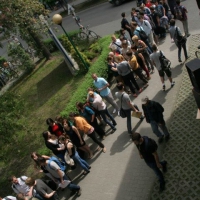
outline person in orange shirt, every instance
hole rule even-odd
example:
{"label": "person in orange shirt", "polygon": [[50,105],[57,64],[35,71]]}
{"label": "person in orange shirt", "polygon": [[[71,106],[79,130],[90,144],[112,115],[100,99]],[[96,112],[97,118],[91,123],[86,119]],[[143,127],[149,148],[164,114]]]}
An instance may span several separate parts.
{"label": "person in orange shirt", "polygon": [[83,132],[85,132],[83,133],[89,136],[87,137],[90,137],[94,142],[98,144],[104,153],[106,152],[106,149],[103,143],[102,143],[97,139],[96,134],[93,127],[82,117],[79,116],[74,113],[70,113],[69,118],[70,116],[70,120],[72,120],[77,129],[78,129]]}

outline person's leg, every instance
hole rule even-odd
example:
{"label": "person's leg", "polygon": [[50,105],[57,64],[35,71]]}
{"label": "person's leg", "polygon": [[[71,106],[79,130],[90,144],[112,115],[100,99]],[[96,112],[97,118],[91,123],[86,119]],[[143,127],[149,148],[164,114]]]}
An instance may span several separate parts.
{"label": "person's leg", "polygon": [[106,108],[105,110],[101,110],[100,112],[103,119],[105,123],[109,125],[112,129],[115,129],[114,125],[108,120],[106,116],[107,115],[106,112]]}
{"label": "person's leg", "polygon": [[148,53],[146,52],[142,54],[144,58],[147,65],[149,64],[151,67],[152,72],[154,69],[154,67],[152,61],[151,62],[150,57]]}
{"label": "person's leg", "polygon": [[179,62],[182,62],[181,57],[181,50],[182,48],[180,44],[177,45],[178,49],[178,58]]}
{"label": "person's leg", "polygon": [[118,112],[119,108],[116,102],[113,97],[112,93],[110,92],[108,95],[103,97],[106,101],[112,105]]}
{"label": "person's leg", "polygon": [[105,114],[109,117],[113,124],[113,126],[116,126],[117,124],[115,120],[109,112],[108,111],[106,106]]}
{"label": "person's leg", "polygon": [[127,129],[129,134],[132,134],[132,130],[131,119],[131,111],[133,110],[130,109],[128,110],[124,110],[126,114],[127,118]]}
{"label": "person's leg", "polygon": [[78,147],[79,149],[89,154],[89,158],[93,157],[93,153],[90,149],[88,145],[87,144],[81,147]]}
{"label": "person's leg", "polygon": [[184,21],[182,21],[184,31],[186,38],[188,34],[187,30],[187,28],[186,25],[187,27],[186,21],[185,19]]}
{"label": "person's leg", "polygon": [[132,83],[139,92],[140,92],[140,89],[136,81],[132,72],[130,73],[129,74],[129,79],[130,79]]}
{"label": "person's leg", "polygon": [[[127,85],[130,89],[132,93],[133,94],[137,95],[136,94],[135,90],[131,82],[131,80],[130,80],[128,75],[126,75],[122,77],[124,81],[125,85]],[[131,73],[132,73],[132,72],[131,71]]]}
{"label": "person's leg", "polygon": [[150,75],[149,71],[145,65],[144,64],[140,66],[145,72],[148,79],[149,77],[150,79]]}
{"label": "person's leg", "polygon": [[153,133],[159,138],[161,138],[163,136],[159,129],[158,128],[158,124],[154,121],[152,121],[150,122]]}
{"label": "person's leg", "polygon": [[97,134],[101,137],[105,136],[105,132],[98,123],[96,117],[95,117],[93,122],[90,122],[90,123],[94,128]]}
{"label": "person's leg", "polygon": [[155,173],[159,180],[160,184],[161,184],[165,183],[163,174],[162,174],[161,170],[157,167],[156,162],[146,162],[146,163]]}
{"label": "person's leg", "polygon": [[134,72],[146,85],[148,82],[145,78],[145,77],[142,72],[141,68],[137,68],[139,69],[134,70]]}
{"label": "person's leg", "polygon": [[164,134],[166,136],[170,135],[165,123],[164,121],[162,125],[158,124],[160,125],[158,125]]}
{"label": "person's leg", "polygon": [[182,44],[182,46],[184,53],[185,59],[188,59],[188,56],[186,46],[186,42]]}
{"label": "person's leg", "polygon": [[104,148],[104,145],[98,140],[96,136],[95,131],[94,131],[90,134],[88,134],[88,138],[89,137],[97,144],[102,148]]}
{"label": "person's leg", "polygon": [[87,173],[89,170],[89,164],[87,162],[80,158],[80,157],[77,151],[76,151],[74,156],[73,157],[74,161],[75,161],[80,164],[80,165]]}

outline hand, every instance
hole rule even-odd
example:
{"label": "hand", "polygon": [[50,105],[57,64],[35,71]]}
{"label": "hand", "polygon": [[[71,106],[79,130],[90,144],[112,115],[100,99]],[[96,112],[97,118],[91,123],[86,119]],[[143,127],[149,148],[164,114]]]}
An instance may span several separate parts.
{"label": "hand", "polygon": [[158,168],[162,168],[162,165],[159,163],[157,163],[157,166]]}
{"label": "hand", "polygon": [[140,112],[137,110],[135,110],[135,112]]}

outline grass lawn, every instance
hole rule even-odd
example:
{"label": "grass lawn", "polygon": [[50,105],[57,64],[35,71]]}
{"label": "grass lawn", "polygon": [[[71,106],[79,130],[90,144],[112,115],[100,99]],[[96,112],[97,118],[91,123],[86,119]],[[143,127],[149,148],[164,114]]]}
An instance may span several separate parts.
{"label": "grass lawn", "polygon": [[0,157],[5,159],[0,161],[0,174],[1,178],[0,183],[0,190],[1,196],[11,194],[11,185],[7,182],[7,178],[11,175],[19,176],[25,174],[33,174],[33,167],[30,155],[31,152],[36,151],[47,155],[49,152],[45,146],[41,133],[48,128],[45,122],[46,118],[51,117],[54,119],[63,109],[69,101],[72,94],[84,79],[84,75],[78,75],[75,77],[71,75],[65,64],[62,56],[58,53],[54,53],[52,59],[46,62],[43,60],[39,63],[34,71],[27,77],[13,88],[12,87],[11,92],[16,93],[22,97],[25,101],[24,105],[25,109],[24,116],[20,119],[24,126],[22,130],[14,132],[8,143],[1,146],[1,153]]}

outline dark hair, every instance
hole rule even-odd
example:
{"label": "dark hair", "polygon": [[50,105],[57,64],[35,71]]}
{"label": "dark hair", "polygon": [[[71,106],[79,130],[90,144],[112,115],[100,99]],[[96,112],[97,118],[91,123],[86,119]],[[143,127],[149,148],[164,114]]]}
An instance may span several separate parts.
{"label": "dark hair", "polygon": [[130,57],[132,56],[132,52],[126,52],[126,55]]}
{"label": "dark hair", "polygon": [[71,125],[68,119],[64,118],[62,121],[62,124],[63,126],[65,121],[67,123],[70,128],[71,126]]}
{"label": "dark hair", "polygon": [[[37,166],[39,167],[40,166],[38,160],[39,157],[43,157],[41,155],[36,152],[32,152],[31,154],[31,158],[32,158],[36,165]],[[33,157],[33,153],[34,154],[38,157],[36,161]]]}
{"label": "dark hair", "polygon": [[46,118],[46,124],[50,126],[51,123],[54,123],[54,120],[52,118],[48,118],[47,120]]}
{"label": "dark hair", "polygon": [[74,112],[71,112],[69,115],[69,117],[74,117],[79,116],[79,114]]}
{"label": "dark hair", "polygon": [[133,21],[131,24],[134,26],[138,26],[137,22]]}
{"label": "dark hair", "polygon": [[176,4],[179,5],[180,5],[180,0],[176,0]]}
{"label": "dark hair", "polygon": [[150,10],[155,10],[154,6],[152,6],[151,5]]}
{"label": "dark hair", "polygon": [[35,179],[31,177],[28,177],[25,181],[26,185],[27,185],[31,187],[32,185],[33,187],[35,183]]}
{"label": "dark hair", "polygon": [[157,47],[156,44],[153,44],[152,47],[153,51],[159,50],[158,49]]}
{"label": "dark hair", "polygon": [[84,104],[82,102],[78,102],[77,105],[79,107],[82,109],[84,108]]}
{"label": "dark hair", "polygon": [[139,141],[141,137],[142,136],[138,133],[136,132],[134,133],[133,133],[131,137],[132,139],[132,141]]}
{"label": "dark hair", "polygon": [[173,19],[170,20],[170,25],[173,26],[175,26],[175,20]]}
{"label": "dark hair", "polygon": [[107,62],[112,61],[114,59],[110,56],[107,57]]}
{"label": "dark hair", "polygon": [[15,178],[17,177],[13,175],[9,177],[8,180],[10,182],[12,182],[14,177]]}
{"label": "dark hair", "polygon": [[61,124],[62,123],[63,117],[61,116],[56,116],[55,119],[55,121]]}
{"label": "dark hair", "polygon": [[124,17],[125,17],[125,12],[121,13],[121,16]]}
{"label": "dark hair", "polygon": [[39,164],[46,163],[46,159],[45,158],[41,156],[40,158],[39,156],[37,160]]}
{"label": "dark hair", "polygon": [[121,82],[120,81],[117,85],[118,90],[122,90],[124,86],[125,85]]}
{"label": "dark hair", "polygon": [[45,141],[49,140],[48,139],[48,131],[44,131],[42,134]]}
{"label": "dark hair", "polygon": [[136,45],[132,45],[131,48],[133,50],[137,50],[138,47]]}
{"label": "dark hair", "polygon": [[[141,12],[140,10],[139,15],[143,16],[144,16],[144,12],[142,10]],[[140,17],[141,16],[139,16],[139,17]]]}

